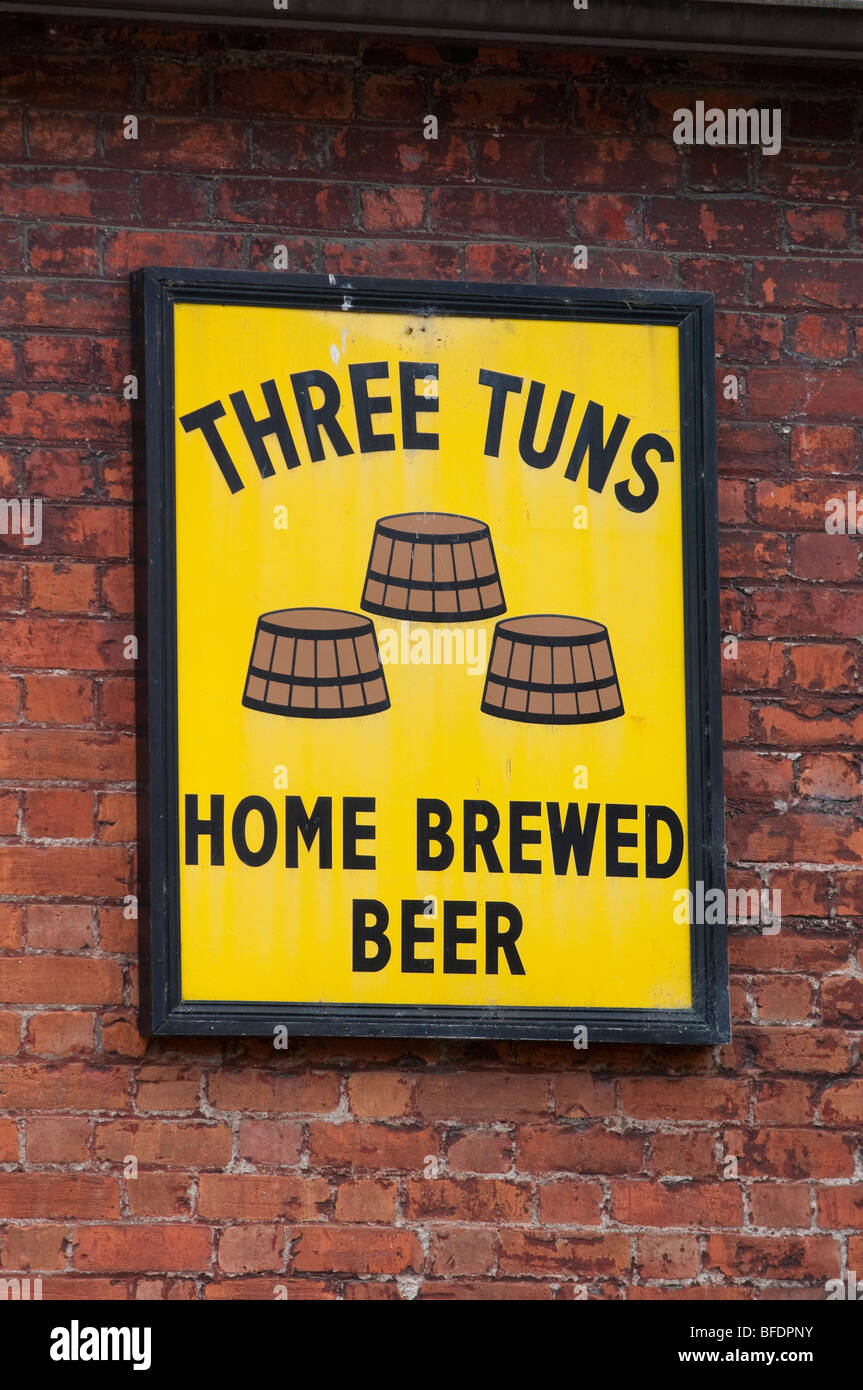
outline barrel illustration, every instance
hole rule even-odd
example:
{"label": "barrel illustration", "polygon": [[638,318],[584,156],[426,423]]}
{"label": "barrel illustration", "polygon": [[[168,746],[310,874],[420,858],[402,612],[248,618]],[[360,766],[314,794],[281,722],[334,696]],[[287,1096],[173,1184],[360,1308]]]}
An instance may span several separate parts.
{"label": "barrel illustration", "polygon": [[264,613],[258,619],[242,704],[246,707],[278,715],[311,718],[353,717],[386,710],[390,704],[373,624],[360,614],[329,608],[291,608]]}
{"label": "barrel illustration", "polygon": [[547,614],[509,617],[496,624],[481,708],[487,714],[522,722],[560,724],[596,722],[620,717],[624,710],[608,633],[604,624],[579,617]]}
{"label": "barrel illustration", "polygon": [[398,618],[431,621],[477,621],[504,613],[506,608],[489,529],[485,522],[470,517],[432,512],[420,512],[383,517],[376,522],[361,604],[365,611]]}

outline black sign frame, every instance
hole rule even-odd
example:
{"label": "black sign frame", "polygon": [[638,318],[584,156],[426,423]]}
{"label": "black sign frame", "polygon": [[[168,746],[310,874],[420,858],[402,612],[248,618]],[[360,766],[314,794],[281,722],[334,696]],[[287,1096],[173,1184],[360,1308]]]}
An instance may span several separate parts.
{"label": "black sign frame", "polygon": [[572,1040],[583,1027],[589,1042],[713,1044],[730,1039],[726,928],[697,922],[691,924],[692,1006],[689,1010],[359,1004],[183,1000],[180,985],[179,850],[176,604],[173,305],[184,302],[340,309],[347,293],[354,308],[382,312],[672,325],[679,331],[683,562],[690,887],[725,891],[714,373],[713,295],[707,293],[409,281],[238,271],[215,271],[156,267],[133,274],[133,296],[144,360],[143,452],[146,460],[148,767],[146,792],[149,841],[142,847],[141,948],[143,972],[140,1026],[152,1036],[271,1036],[281,1027],[294,1036],[324,1035],[420,1038]]}

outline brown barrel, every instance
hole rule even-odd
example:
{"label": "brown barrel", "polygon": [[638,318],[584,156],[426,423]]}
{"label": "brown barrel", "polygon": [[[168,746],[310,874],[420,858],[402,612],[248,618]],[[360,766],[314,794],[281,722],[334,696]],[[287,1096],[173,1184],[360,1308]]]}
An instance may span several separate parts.
{"label": "brown barrel", "polygon": [[586,723],[618,718],[624,711],[608,633],[604,624],[577,617],[556,615],[530,615],[504,619],[496,625],[481,707],[485,713],[508,719],[536,723]]}
{"label": "brown barrel", "polygon": [[246,707],[279,715],[309,718],[353,717],[385,710],[390,704],[373,624],[360,614],[328,608],[295,608],[264,613],[258,620],[242,703]]}
{"label": "brown barrel", "polygon": [[430,512],[422,512],[382,517],[376,523],[361,605],[365,611],[398,618],[431,621],[477,621],[504,613],[506,608],[488,525],[471,517]]}

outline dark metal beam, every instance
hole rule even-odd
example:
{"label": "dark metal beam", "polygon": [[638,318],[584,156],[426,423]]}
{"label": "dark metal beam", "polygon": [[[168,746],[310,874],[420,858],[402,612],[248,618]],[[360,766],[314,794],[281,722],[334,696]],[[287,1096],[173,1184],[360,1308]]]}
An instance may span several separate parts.
{"label": "dark metal beam", "polygon": [[392,0],[289,0],[287,9],[276,8],[276,0],[159,0],[131,5],[102,0],[86,4],[57,0],[53,4],[0,2],[0,12],[74,19],[128,20],[310,29],[415,39],[594,47],[609,49],[750,54],[850,61],[863,59],[863,7],[855,0],[635,0],[591,0],[588,10],[577,10],[569,0]]}

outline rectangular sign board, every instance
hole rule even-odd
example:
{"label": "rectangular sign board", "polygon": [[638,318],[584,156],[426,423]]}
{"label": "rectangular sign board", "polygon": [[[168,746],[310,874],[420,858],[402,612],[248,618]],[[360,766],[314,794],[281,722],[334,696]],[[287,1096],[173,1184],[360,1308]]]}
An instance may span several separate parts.
{"label": "rectangular sign board", "polygon": [[152,269],[136,276],[146,348],[150,824],[145,1025],[156,1034],[340,1034],[713,1042],[728,1037],[727,967],[722,927],[702,925],[693,906],[724,885],[711,296],[696,294],[416,283]]}

